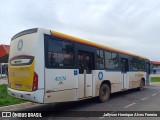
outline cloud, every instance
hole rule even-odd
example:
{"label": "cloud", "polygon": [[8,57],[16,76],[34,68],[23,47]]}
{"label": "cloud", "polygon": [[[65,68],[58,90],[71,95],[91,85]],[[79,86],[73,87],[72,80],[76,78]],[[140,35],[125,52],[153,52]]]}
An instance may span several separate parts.
{"label": "cloud", "polygon": [[154,0],[100,0],[79,0],[81,1],[73,0],[26,0],[28,1],[16,0],[12,1],[0,0],[0,35],[1,37],[0,44],[9,44],[10,38],[15,34],[25,29],[36,27],[40,27],[44,28],[51,29],[63,32],[82,38],[110,46],[123,50],[138,54],[149,57],[152,60],[160,60],[160,54],[158,51],[160,44],[158,40],[160,37],[159,31],[160,29],[160,1]]}

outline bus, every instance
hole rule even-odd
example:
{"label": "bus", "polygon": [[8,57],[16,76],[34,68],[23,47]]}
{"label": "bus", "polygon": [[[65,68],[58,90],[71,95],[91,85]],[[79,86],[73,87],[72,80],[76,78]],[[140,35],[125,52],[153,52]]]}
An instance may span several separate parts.
{"label": "bus", "polygon": [[11,38],[11,42],[8,67],[9,72],[8,83],[8,92],[11,96],[22,99],[39,103],[52,103],[56,102],[77,101],[90,98],[96,97],[102,102],[106,102],[109,98],[111,93],[123,91],[135,88],[142,90],[144,89],[144,86],[150,83],[149,75],[150,73],[150,62],[147,58],[134,54],[116,49],[96,43],[75,37],[62,33],[55,31],[45,29],[41,28],[33,28],[21,32],[15,35]]}

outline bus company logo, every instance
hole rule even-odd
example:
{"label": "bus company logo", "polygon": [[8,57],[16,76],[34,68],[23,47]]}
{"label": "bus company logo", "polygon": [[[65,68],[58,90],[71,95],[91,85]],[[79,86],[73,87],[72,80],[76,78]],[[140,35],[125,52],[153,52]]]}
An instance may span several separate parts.
{"label": "bus company logo", "polygon": [[99,72],[98,75],[99,80],[102,80],[103,78],[103,73],[101,72]]}
{"label": "bus company logo", "polygon": [[17,46],[18,51],[21,51],[23,47],[23,41],[24,40],[20,39]]}

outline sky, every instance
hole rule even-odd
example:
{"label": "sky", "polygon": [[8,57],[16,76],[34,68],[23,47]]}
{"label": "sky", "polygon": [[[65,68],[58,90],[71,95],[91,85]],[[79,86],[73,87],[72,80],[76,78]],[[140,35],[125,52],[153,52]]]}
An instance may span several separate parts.
{"label": "sky", "polygon": [[10,40],[12,36],[19,32],[27,29],[40,27],[41,28],[45,28],[50,30],[54,30],[81,38],[101,44],[122,50],[143,56],[147,57],[153,61],[160,61],[160,51],[159,53],[160,45],[159,39],[160,37],[160,0],[0,0],[0,44],[10,44]]}

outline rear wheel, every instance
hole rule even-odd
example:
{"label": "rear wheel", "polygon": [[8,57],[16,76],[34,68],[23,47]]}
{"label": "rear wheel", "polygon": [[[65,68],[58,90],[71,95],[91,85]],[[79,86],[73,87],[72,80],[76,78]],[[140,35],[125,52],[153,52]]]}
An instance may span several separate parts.
{"label": "rear wheel", "polygon": [[110,89],[108,85],[106,84],[102,84],[100,88],[99,95],[99,99],[101,103],[102,101],[102,103],[107,101],[109,99],[110,95]]}
{"label": "rear wheel", "polygon": [[139,90],[141,91],[145,90],[144,89],[145,84],[143,80],[141,80]]}

